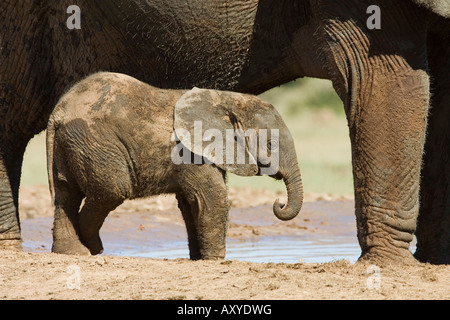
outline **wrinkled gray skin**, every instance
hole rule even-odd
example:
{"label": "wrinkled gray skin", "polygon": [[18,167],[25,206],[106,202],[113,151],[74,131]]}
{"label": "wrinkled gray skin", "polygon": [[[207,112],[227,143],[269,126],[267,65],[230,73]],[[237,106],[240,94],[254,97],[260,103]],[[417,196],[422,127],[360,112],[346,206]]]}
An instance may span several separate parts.
{"label": "wrinkled gray skin", "polygon": [[[74,1],[1,0],[0,8],[0,248],[21,250],[21,236],[18,208],[18,194],[23,153],[28,142],[34,135],[46,128],[48,118],[57,101],[68,88],[88,75],[98,71],[113,71],[127,74],[160,88],[190,89],[195,86],[256,94],[302,76],[330,79],[344,104],[350,130],[358,239],[361,247],[361,259],[377,263],[415,263],[409,245],[415,233],[417,240],[416,258],[422,262],[450,263],[450,92],[449,72],[450,68],[450,13],[448,0],[234,0],[222,1],[196,0],[187,1],[169,0],[75,0],[81,11],[81,30],[70,30],[66,28],[67,9]],[[370,5],[380,6],[381,29],[368,30],[367,21],[371,14],[366,11]]]}
{"label": "wrinkled gray skin", "polygon": [[[279,154],[279,164],[272,173],[273,178],[283,179],[287,187],[288,199],[286,205],[281,205],[277,200],[274,204],[274,213],[281,220],[293,219],[301,209],[303,198],[302,183],[293,140],[282,119],[274,107],[254,96],[237,93],[194,88],[190,91],[158,89],[123,74],[113,73],[97,73],[80,82],[61,98],[50,118],[47,133],[47,143],[49,182],[55,207],[53,252],[71,254],[97,254],[103,251],[99,231],[107,215],[125,200],[167,193],[175,193],[186,224],[191,259],[211,259],[224,258],[229,205],[225,177],[227,171],[246,176],[257,175],[263,166],[273,165],[257,155],[269,156]],[[194,142],[194,121],[202,121],[203,127],[201,135],[214,128],[225,140],[226,130],[249,132],[249,129],[277,129],[279,133],[278,149],[271,136],[262,138],[266,152],[262,153],[249,147],[250,143],[245,145],[246,164],[238,164],[236,156],[233,161],[220,161],[209,154],[199,153],[206,157],[200,164],[174,163],[176,141],[172,134],[175,128],[177,134],[190,132],[189,142]],[[180,136],[183,152],[194,153],[197,149]],[[202,150],[211,142],[205,141]],[[80,210],[80,204],[84,198],[84,203]],[[250,162],[250,157],[256,161]],[[273,143],[267,147],[269,141]]]}

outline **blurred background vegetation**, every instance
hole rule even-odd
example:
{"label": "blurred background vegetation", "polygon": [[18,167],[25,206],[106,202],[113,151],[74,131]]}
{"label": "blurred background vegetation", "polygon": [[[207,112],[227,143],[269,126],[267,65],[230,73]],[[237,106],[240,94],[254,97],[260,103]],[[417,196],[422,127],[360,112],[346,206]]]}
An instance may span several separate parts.
{"label": "blurred background vegetation", "polygon": [[[274,88],[260,95],[261,98],[273,104],[281,114],[291,132],[294,139],[304,185],[304,192],[309,193],[353,194],[353,187],[351,165],[351,151],[347,124],[342,103],[333,89],[330,81],[310,78],[302,78],[279,87]],[[25,154],[22,176],[22,185],[30,185],[47,184],[45,138],[45,133],[41,133],[30,142]],[[229,173],[228,183],[229,187],[242,186],[254,188],[262,188],[274,191],[285,190],[284,184],[267,177],[239,177]]]}

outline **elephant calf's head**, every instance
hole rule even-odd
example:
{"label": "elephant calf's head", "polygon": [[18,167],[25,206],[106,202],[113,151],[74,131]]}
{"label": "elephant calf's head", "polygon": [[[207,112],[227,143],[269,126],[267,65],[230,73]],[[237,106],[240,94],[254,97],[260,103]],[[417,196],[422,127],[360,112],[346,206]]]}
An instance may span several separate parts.
{"label": "elephant calf's head", "polygon": [[241,176],[268,175],[277,179],[283,179],[287,188],[288,199],[287,204],[283,205],[276,201],[273,208],[276,216],[282,220],[288,220],[294,218],[301,209],[303,198],[302,182],[295,149],[294,143],[289,131],[281,117],[274,107],[254,96],[231,92],[194,88],[183,95],[176,103],[174,113],[174,130],[173,139],[179,142],[172,153],[172,161],[177,164],[184,163],[198,164],[205,163],[213,164],[224,170]]}

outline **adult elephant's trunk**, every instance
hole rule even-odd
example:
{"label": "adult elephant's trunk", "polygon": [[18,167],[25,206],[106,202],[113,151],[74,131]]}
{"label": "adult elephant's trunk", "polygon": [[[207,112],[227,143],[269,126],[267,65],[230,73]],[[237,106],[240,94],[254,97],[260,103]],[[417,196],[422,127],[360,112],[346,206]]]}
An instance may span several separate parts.
{"label": "adult elephant's trunk", "polygon": [[303,200],[303,188],[301,176],[298,166],[284,173],[284,169],[279,171],[282,172],[282,177],[287,189],[287,202],[285,205],[281,204],[277,198],[273,206],[274,215],[281,220],[288,220],[292,219],[297,216],[302,206]]}

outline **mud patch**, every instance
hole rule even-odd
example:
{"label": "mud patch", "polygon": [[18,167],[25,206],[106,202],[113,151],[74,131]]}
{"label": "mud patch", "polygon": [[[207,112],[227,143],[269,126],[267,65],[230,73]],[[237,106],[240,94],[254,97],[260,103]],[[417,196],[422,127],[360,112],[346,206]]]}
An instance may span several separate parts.
{"label": "mud patch", "polygon": [[[263,201],[250,191],[236,192],[247,197],[235,200],[248,204],[249,198],[256,206],[249,208],[233,207],[230,214],[231,222],[228,237],[228,255],[226,261],[191,261],[187,259],[156,259],[111,255],[80,257],[54,254],[50,253],[52,220],[48,189],[41,187],[21,191],[21,210],[24,236],[27,252],[3,252],[0,256],[0,299],[229,299],[236,300],[267,299],[450,299],[450,266],[434,266],[427,264],[408,266],[379,268],[375,266],[341,260],[323,263],[308,263],[307,257],[296,249],[293,254],[288,253],[289,258],[298,259],[296,263],[272,263],[266,255],[262,258],[265,262],[254,263],[242,260],[251,255],[258,255],[256,244],[268,241],[273,245],[272,258],[291,246],[284,242],[286,238],[297,237],[312,243],[306,243],[316,259],[320,256],[313,249],[315,239],[322,239],[315,244],[324,249],[328,241],[344,237],[356,242],[352,200],[339,197],[327,201],[323,198],[305,202],[305,207],[298,217],[289,222],[277,221],[271,212],[272,195]],[[187,244],[183,252],[176,253],[170,239],[186,244],[184,226],[180,213],[172,206],[177,204],[170,197],[133,201],[125,204],[110,215],[103,231],[106,249],[119,242],[125,252],[130,252],[131,244],[141,250],[149,244],[161,252],[162,247],[168,246],[174,256],[181,257],[187,253]],[[71,280],[75,269],[79,271],[79,287],[73,288]],[[336,250],[337,257],[343,257]]]}
{"label": "mud patch", "polygon": [[[340,259],[346,259],[353,263],[359,258],[360,250],[356,235],[356,225],[354,213],[354,202],[351,197],[323,195],[307,195],[300,214],[292,221],[280,221],[273,215],[272,206],[274,199],[283,195],[264,191],[257,191],[249,189],[230,189],[231,208],[227,238],[227,252],[226,259],[256,262],[295,263],[301,262],[316,263],[328,262]],[[127,201],[108,216],[101,230],[101,235],[105,250],[103,255],[131,256],[164,259],[189,258],[185,226],[174,195],[164,195],[147,199]],[[22,231],[24,250],[31,252],[50,252],[52,243],[51,229],[53,221],[49,193],[47,187],[29,187],[22,193],[20,207],[22,218]],[[254,203],[253,207],[242,207],[250,202]],[[410,248],[414,252],[415,242]]]}

